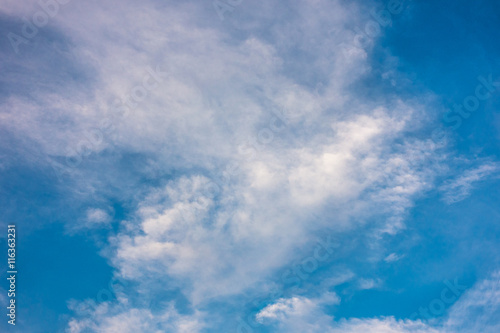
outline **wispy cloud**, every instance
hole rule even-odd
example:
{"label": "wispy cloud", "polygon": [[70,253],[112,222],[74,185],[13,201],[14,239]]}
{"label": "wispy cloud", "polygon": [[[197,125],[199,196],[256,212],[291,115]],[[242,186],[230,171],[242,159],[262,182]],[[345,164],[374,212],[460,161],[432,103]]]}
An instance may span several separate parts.
{"label": "wispy cloud", "polygon": [[443,192],[443,199],[446,203],[451,204],[459,202],[467,198],[473,190],[476,183],[486,180],[489,176],[495,175],[499,171],[499,167],[498,163],[486,163],[475,168],[467,170],[461,175],[454,179],[449,181],[440,187],[441,192]]}
{"label": "wispy cloud", "polygon": [[[422,167],[436,146],[428,140],[404,140],[404,135],[419,122],[418,106],[388,95],[385,102],[373,102],[349,86],[371,69],[364,48],[346,57],[337,47],[353,41],[353,34],[343,25],[358,21],[355,5],[345,6],[337,1],[299,2],[292,7],[297,16],[283,17],[274,22],[271,34],[261,32],[267,23],[266,13],[255,12],[261,22],[243,39],[238,32],[216,28],[220,23],[215,15],[208,27],[201,26],[192,18],[207,17],[202,8],[189,4],[161,6],[153,1],[148,6],[131,2],[73,3],[65,7],[65,16],[58,17],[57,24],[76,44],[68,51],[72,57],[85,58],[97,72],[91,95],[85,98],[74,97],[61,87],[40,92],[30,99],[17,95],[10,97],[1,118],[10,128],[38,142],[43,152],[53,159],[62,158],[66,166],[82,174],[78,187],[98,192],[108,172],[104,168],[92,177],[85,161],[74,166],[68,164],[80,149],[82,156],[101,156],[104,151],[125,151],[152,156],[158,167],[185,175],[171,177],[164,186],[142,186],[142,199],[129,190],[138,208],[111,240],[109,255],[118,273],[124,278],[139,282],[143,290],[152,281],[168,278],[197,308],[215,298],[239,295],[294,260],[294,248],[308,245],[319,230],[336,233],[364,225],[376,216],[394,216],[400,220],[412,205],[412,198],[427,189],[436,171]],[[151,68],[158,66],[166,73],[156,89],[148,91],[139,103],[131,99]],[[112,119],[111,126],[97,145],[84,145],[90,131],[101,126],[104,118]],[[94,225],[110,220],[105,212],[91,208],[87,212],[87,221]],[[225,181],[216,181],[217,169],[236,165]],[[310,213],[316,210],[333,211],[322,219],[311,221]],[[105,326],[116,318],[110,313],[107,319],[97,319],[98,325]],[[397,233],[402,227],[401,221],[397,226],[379,226]],[[323,82],[321,90],[307,82],[311,80]],[[304,56],[309,64],[307,72],[302,67]],[[128,179],[116,185],[126,190]],[[303,55],[299,57],[295,51],[298,46]]]}
{"label": "wispy cloud", "polygon": [[[91,331],[104,332],[190,332],[237,330],[222,319],[225,306],[233,308],[231,318],[245,315],[245,306],[275,286],[285,288],[279,272],[296,269],[305,249],[312,249],[319,236],[337,236],[340,250],[313,271],[322,273],[333,260],[396,263],[403,255],[384,249],[379,257],[367,252],[405,230],[405,220],[416,200],[435,186],[435,178],[443,173],[448,148],[423,135],[433,112],[432,94],[424,93],[411,100],[387,90],[376,99],[361,86],[364,79],[378,71],[369,56],[377,39],[359,48],[353,27],[364,25],[361,3],[336,0],[298,1],[285,7],[280,1],[240,3],[230,18],[220,21],[211,1],[186,1],[182,2],[95,0],[69,3],[34,40],[50,37],[57,46],[38,56],[26,45],[21,56],[27,69],[42,69],[47,59],[58,58],[68,75],[61,74],[55,65],[39,75],[58,78],[43,86],[34,80],[26,89],[12,89],[0,107],[0,126],[8,128],[45,168],[65,174],[59,186],[80,204],[88,204],[80,216],[86,231],[98,232],[101,227],[109,226],[114,216],[109,201],[116,200],[127,206],[127,213],[110,234],[102,249],[117,277],[132,282],[124,294],[87,312],[76,312],[67,329],[72,333]],[[338,305],[341,300],[332,290],[341,283],[357,283],[357,290],[372,289],[384,283],[377,277],[361,279],[353,268],[323,279],[324,297],[318,297],[306,291],[275,298],[258,312],[259,321],[280,332],[438,332],[424,323],[384,318],[339,320],[323,310],[327,306]],[[468,171],[441,187],[446,203],[464,200],[476,183],[497,172],[498,164],[490,163]],[[9,0],[0,5],[3,14],[19,18],[33,12],[37,2],[33,0],[23,6]],[[178,295],[182,302],[166,301],[156,310],[147,305],[162,290]],[[402,78],[395,61],[386,65],[381,80],[390,80],[393,87]],[[10,54],[7,64],[17,64],[21,60]],[[357,248],[349,234],[355,234],[361,244]]]}
{"label": "wispy cloud", "polygon": [[384,261],[389,263],[398,261],[404,257],[404,255],[400,255],[395,253],[390,253],[385,259],[384,257]]}
{"label": "wispy cloud", "polygon": [[469,290],[452,306],[449,317],[444,326],[447,332],[478,332],[491,333],[498,332],[500,328],[500,272],[496,271],[487,278],[477,283],[474,287]]}

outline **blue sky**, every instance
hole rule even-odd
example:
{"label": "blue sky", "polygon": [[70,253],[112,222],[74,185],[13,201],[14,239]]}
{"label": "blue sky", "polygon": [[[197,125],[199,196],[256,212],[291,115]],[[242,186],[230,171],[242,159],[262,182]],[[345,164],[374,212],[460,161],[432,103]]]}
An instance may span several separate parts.
{"label": "blue sky", "polygon": [[[105,332],[248,333],[252,332],[405,333],[499,332],[500,326],[500,217],[499,204],[500,146],[500,51],[497,40],[500,29],[500,4],[494,1],[357,1],[325,0],[285,2],[236,0],[206,1],[3,1],[0,5],[0,211],[0,225],[17,224],[17,326],[0,321],[1,332]],[[1,265],[0,305],[7,306],[6,265]],[[7,249],[7,232],[0,234],[1,249]]]}

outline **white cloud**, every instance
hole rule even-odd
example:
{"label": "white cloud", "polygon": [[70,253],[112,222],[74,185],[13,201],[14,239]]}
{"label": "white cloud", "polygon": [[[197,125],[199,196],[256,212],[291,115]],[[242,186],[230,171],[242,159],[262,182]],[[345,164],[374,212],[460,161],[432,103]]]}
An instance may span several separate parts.
{"label": "white cloud", "polygon": [[280,299],[275,303],[269,305],[260,311],[256,316],[257,321],[264,323],[271,321],[275,321],[279,322],[279,330],[285,332],[319,332],[330,327],[332,318],[322,313],[320,306],[330,304],[338,304],[340,300],[335,294],[328,293],[317,299],[310,299],[302,297],[294,297],[287,299]]}
{"label": "white cloud", "polygon": [[400,255],[395,253],[390,253],[384,260],[384,261],[389,263],[393,262],[398,261],[404,257],[404,255]]}
{"label": "white cloud", "polygon": [[[347,58],[340,47],[353,43],[354,33],[346,26],[360,23],[357,5],[338,1],[298,1],[291,5],[292,14],[276,16],[281,7],[279,1],[238,7],[242,16],[244,9],[255,20],[235,30],[222,26],[210,2],[97,1],[71,2],[53,22],[73,44],[63,55],[91,68],[95,75],[88,91],[79,91],[75,82],[38,91],[28,98],[22,95],[11,96],[2,107],[0,120],[20,135],[38,142],[43,153],[53,157],[83,155],[104,157],[106,152],[127,152],[145,155],[154,160],[154,167],[169,173],[168,183],[155,187],[127,188],[129,179],[123,178],[115,191],[133,201],[138,207],[111,241],[110,258],[121,277],[136,281],[146,290],[150,279],[168,280],[184,293],[195,308],[217,297],[240,295],[297,258],[296,249],[311,245],[317,233],[337,233],[375,223],[380,233],[395,234],[404,228],[404,218],[414,199],[430,187],[437,170],[428,160],[438,160],[437,145],[430,140],[411,138],[422,122],[420,110],[427,105],[400,100],[393,95],[374,102],[351,85],[371,70],[366,50],[350,47]],[[73,321],[70,328],[76,333],[82,325],[104,333],[121,329],[154,330],[150,323],[163,322],[164,317],[124,304],[120,309],[100,307],[89,324],[84,320]],[[319,304],[304,297],[279,302],[260,317],[311,318],[319,313]],[[117,114],[114,101],[120,97],[120,105],[152,75],[147,69],[158,67],[162,74],[157,87],[147,90],[147,96],[124,114]],[[93,179],[83,171],[79,191],[96,187],[107,188],[106,181],[115,172],[101,168]],[[412,326],[392,320],[344,323],[345,329],[367,325],[391,332]],[[91,208],[86,213],[89,223],[98,224],[110,221],[104,210]],[[295,327],[320,331],[332,318],[320,314],[320,320]],[[23,16],[22,8],[1,6],[2,11]],[[325,212],[323,219],[313,220],[309,216],[315,211]],[[112,119],[112,127],[103,129],[102,120]],[[91,135],[96,128],[102,128],[102,139]],[[149,319],[147,323],[137,321],[142,316]],[[34,59],[31,67],[41,66]]]}
{"label": "white cloud", "polygon": [[[321,306],[328,303],[323,298],[315,299],[310,299],[302,297],[294,297],[289,299],[281,299],[277,302],[266,307],[257,314],[257,320],[268,324],[277,323],[271,331],[274,332],[282,332],[297,333],[301,332],[320,333],[352,333],[356,332],[379,333],[437,333],[441,332],[418,321],[398,321],[391,317],[374,319],[354,319],[335,321],[329,316],[322,311]],[[340,301],[337,297],[333,303],[334,305]]]}
{"label": "white cloud", "polygon": [[390,317],[389,318],[373,319],[360,319],[344,320],[339,323],[333,328],[324,332],[335,333],[355,333],[359,332],[374,333],[439,333],[439,331],[424,324],[424,323],[417,321],[417,322],[397,320]]}
{"label": "white cloud", "polygon": [[372,279],[359,279],[358,282],[358,288],[361,290],[367,290],[377,288],[381,283],[381,281]]}
{"label": "white cloud", "polygon": [[[200,175],[173,180],[163,189],[156,191],[142,203],[138,213],[139,224],[118,236],[115,263],[125,278],[137,278],[149,272],[160,272],[192,283],[193,300],[200,301],[210,295],[237,294],[271,272],[291,261],[294,248],[310,240],[314,231],[328,228],[335,233],[363,224],[363,220],[378,215],[402,216],[411,205],[411,198],[427,187],[428,175],[414,171],[404,152],[387,155],[378,148],[378,144],[390,139],[374,137],[372,133],[365,138],[357,137],[352,144],[345,128],[339,137],[333,136],[329,142],[299,149],[293,148],[280,151],[265,151],[247,161],[240,159],[240,169],[231,183],[221,184],[219,191],[212,196],[206,193],[209,188],[215,186],[210,179]],[[322,209],[325,204],[338,211],[334,219],[312,221],[307,212],[314,208]],[[355,132],[361,129],[352,121],[344,127]],[[364,116],[360,121],[363,126],[367,120]],[[391,122],[383,116],[381,123]]]}
{"label": "white cloud", "polygon": [[87,219],[88,225],[92,225],[106,223],[110,221],[111,220],[111,216],[110,215],[106,210],[98,208],[89,208],[87,211]]}
{"label": "white cloud", "polygon": [[446,203],[451,204],[461,201],[468,197],[474,188],[474,184],[484,180],[493,174],[497,173],[499,169],[498,163],[487,163],[475,168],[467,170],[463,174],[441,186],[440,189],[443,193],[443,199]]}
{"label": "white cloud", "polygon": [[467,333],[471,332],[494,333],[500,331],[500,272],[496,271],[488,278],[479,282],[469,290],[464,293],[461,297],[452,307],[447,321],[444,326],[447,332],[460,332]]}
{"label": "white cloud", "polygon": [[178,313],[172,305],[168,306],[165,310],[160,313],[153,314],[150,309],[138,308],[131,308],[126,301],[122,300],[123,303],[115,305],[104,303],[96,307],[94,311],[80,319],[74,318],[70,321],[67,330],[68,333],[81,333],[90,331],[98,333],[114,333],[118,332],[123,333],[148,332],[153,333],[162,332],[185,333],[194,333],[199,332],[204,327],[203,322],[203,315],[200,313],[195,313],[191,315],[183,315]]}
{"label": "white cloud", "polygon": [[[434,320],[430,323],[425,323],[421,321],[399,320],[389,317],[362,319],[342,319],[334,321],[332,317],[325,314],[321,307],[325,302],[320,298],[293,297],[288,299],[281,299],[274,303],[269,305],[259,312],[256,317],[261,322],[268,325],[272,332],[302,332],[353,333],[357,332],[378,333],[435,333],[480,332],[491,333],[498,332],[500,325],[500,272],[495,272],[487,279],[480,281],[463,295],[449,310],[445,318],[440,321]],[[336,302],[341,302],[337,298]]]}

